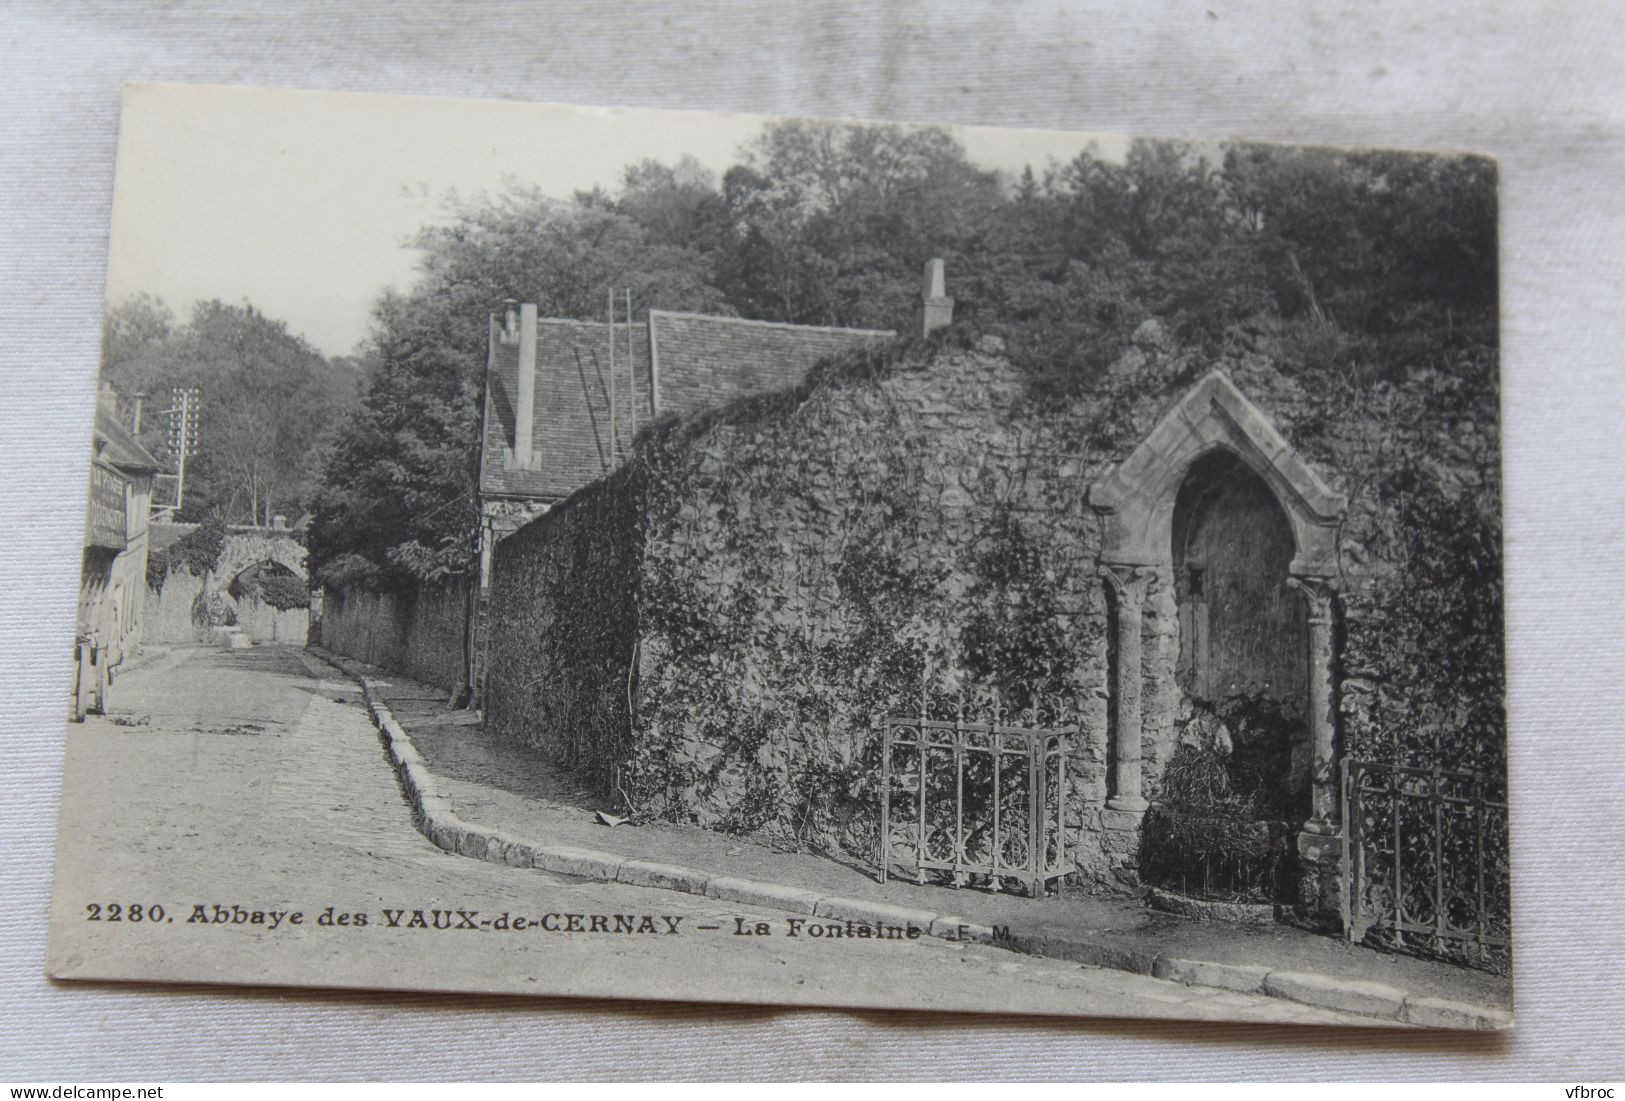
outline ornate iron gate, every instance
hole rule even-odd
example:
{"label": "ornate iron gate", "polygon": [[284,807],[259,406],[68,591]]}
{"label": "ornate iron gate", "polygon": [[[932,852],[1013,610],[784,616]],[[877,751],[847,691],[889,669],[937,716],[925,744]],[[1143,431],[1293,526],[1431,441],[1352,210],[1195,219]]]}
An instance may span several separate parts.
{"label": "ornate iron gate", "polygon": [[996,691],[979,701],[987,710],[983,721],[967,720],[963,695],[956,702],[952,718],[930,718],[923,696],[918,716],[884,718],[880,796],[879,877],[883,883],[896,865],[907,870],[923,885],[936,873],[954,887],[973,885],[972,876],[983,876],[987,889],[999,891],[1003,877],[1018,879],[1034,898],[1042,895],[1049,880],[1067,873],[1064,828],[1067,740],[1077,726],[1038,727],[1039,712],[1035,707],[1023,713],[1031,725],[1009,725]]}
{"label": "ornate iron gate", "polygon": [[1478,773],[1346,759],[1342,778],[1348,841],[1348,910],[1346,926],[1350,939],[1501,971],[1510,963],[1510,909],[1507,814],[1503,785]]}

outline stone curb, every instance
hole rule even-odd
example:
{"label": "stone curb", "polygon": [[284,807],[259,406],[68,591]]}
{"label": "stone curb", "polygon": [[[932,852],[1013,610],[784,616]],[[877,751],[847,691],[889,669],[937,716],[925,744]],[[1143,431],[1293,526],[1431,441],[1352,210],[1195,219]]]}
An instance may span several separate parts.
{"label": "stone curb", "polygon": [[1188,985],[1277,998],[1406,1025],[1459,1030],[1496,1031],[1512,1028],[1512,1013],[1498,1008],[1417,995],[1387,984],[1255,966],[1186,959],[1103,943],[1021,934],[996,939],[993,929],[954,915],[841,896],[824,896],[808,889],[729,876],[714,876],[696,870],[587,849],[514,838],[458,820],[448,800],[434,790],[432,774],[407,733],[379,697],[370,678],[352,668],[352,660],[311,645],[306,651],[340,670],[359,685],[420,830],[435,846],[454,854],[517,867],[529,867],[572,876],[663,889],[834,920],[912,927],[934,938],[992,944],[1021,953],[1136,973]]}
{"label": "stone curb", "polygon": [[1283,971],[1272,971],[1263,979],[1263,990],[1266,994],[1308,1004],[1369,1016],[1399,1018],[1407,992],[1395,987],[1375,982],[1342,980],[1316,973]]}
{"label": "stone curb", "polygon": [[709,879],[704,892],[706,897],[806,915],[813,915],[821,897],[815,892],[800,888],[738,878],[721,876]]}

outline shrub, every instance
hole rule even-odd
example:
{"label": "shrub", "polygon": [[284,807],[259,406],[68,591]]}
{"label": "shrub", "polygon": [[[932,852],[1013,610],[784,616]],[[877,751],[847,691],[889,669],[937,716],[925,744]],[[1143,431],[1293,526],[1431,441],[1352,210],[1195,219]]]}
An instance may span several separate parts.
{"label": "shrub", "polygon": [[232,627],[238,624],[236,611],[229,601],[217,593],[200,594],[192,607],[192,620],[196,627]]}
{"label": "shrub", "polygon": [[204,522],[171,545],[167,551],[172,568],[180,568],[196,576],[202,576],[215,568],[222,553],[226,536],[226,527],[224,522],[216,517]]}
{"label": "shrub", "polygon": [[1281,822],[1257,820],[1234,804],[1212,808],[1212,813],[1191,813],[1169,806],[1153,806],[1147,814],[1141,833],[1139,864],[1142,880],[1193,897],[1223,901],[1267,903],[1289,898],[1292,877],[1288,824]]}
{"label": "shrub", "polygon": [[217,565],[223,550],[227,531],[224,521],[218,518],[210,518],[177,540],[163,551],[149,554],[147,568],[147,586],[155,590],[161,589],[170,571],[178,569],[199,577],[207,575]]}
{"label": "shrub", "polygon": [[367,557],[357,554],[344,554],[324,564],[317,572],[316,581],[323,586],[340,590],[352,588],[376,592],[384,580],[384,572]]}
{"label": "shrub", "polygon": [[310,598],[308,584],[302,579],[292,574],[275,574],[263,579],[259,585],[258,595],[261,600],[280,611],[308,607]]}
{"label": "shrub", "polygon": [[1140,872],[1145,881],[1195,897],[1228,901],[1276,902],[1289,887],[1290,848],[1286,839],[1292,825],[1308,812],[1286,778],[1291,775],[1291,746],[1303,733],[1302,721],[1268,697],[1236,695],[1214,704],[1196,702],[1193,723],[1222,728],[1230,736],[1228,749],[1216,737],[1177,745],[1159,779],[1159,800],[1146,817],[1140,844]]}

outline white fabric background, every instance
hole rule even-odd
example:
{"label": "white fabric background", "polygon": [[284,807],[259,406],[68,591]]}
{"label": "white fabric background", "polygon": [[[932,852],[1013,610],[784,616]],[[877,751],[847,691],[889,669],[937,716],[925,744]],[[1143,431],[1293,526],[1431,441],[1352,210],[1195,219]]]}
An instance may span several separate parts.
{"label": "white fabric background", "polygon": [[[671,4],[455,5],[429,0],[346,4],[7,4],[0,9],[0,433],[6,444],[0,486],[0,867],[0,960],[6,983],[0,1014],[0,1079],[723,1077],[1492,1078],[1592,1079],[1625,1075],[1621,789],[1622,435],[1622,223],[1625,211],[1625,17],[1617,4],[1464,0],[1436,3],[1127,3]],[[1503,176],[1504,406],[1513,749],[1518,1029],[1508,1038],[1324,1030],[219,989],[53,986],[41,977],[120,85],[135,80],[214,82],[1121,131],[1153,135],[1472,149],[1499,157]]]}

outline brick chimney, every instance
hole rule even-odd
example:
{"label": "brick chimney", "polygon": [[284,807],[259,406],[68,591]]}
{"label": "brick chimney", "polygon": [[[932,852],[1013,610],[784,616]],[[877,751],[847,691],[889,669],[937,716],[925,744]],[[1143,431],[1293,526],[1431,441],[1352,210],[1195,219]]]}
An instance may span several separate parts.
{"label": "brick chimney", "polygon": [[946,296],[944,262],[941,258],[933,258],[925,264],[923,293],[922,297],[923,335],[928,336],[935,331],[952,324],[954,300]]}
{"label": "brick chimney", "polygon": [[520,469],[529,469],[533,462],[533,446],[537,345],[537,329],[538,309],[535,303],[524,303],[519,310],[518,372],[515,399],[515,419],[514,466]]}

